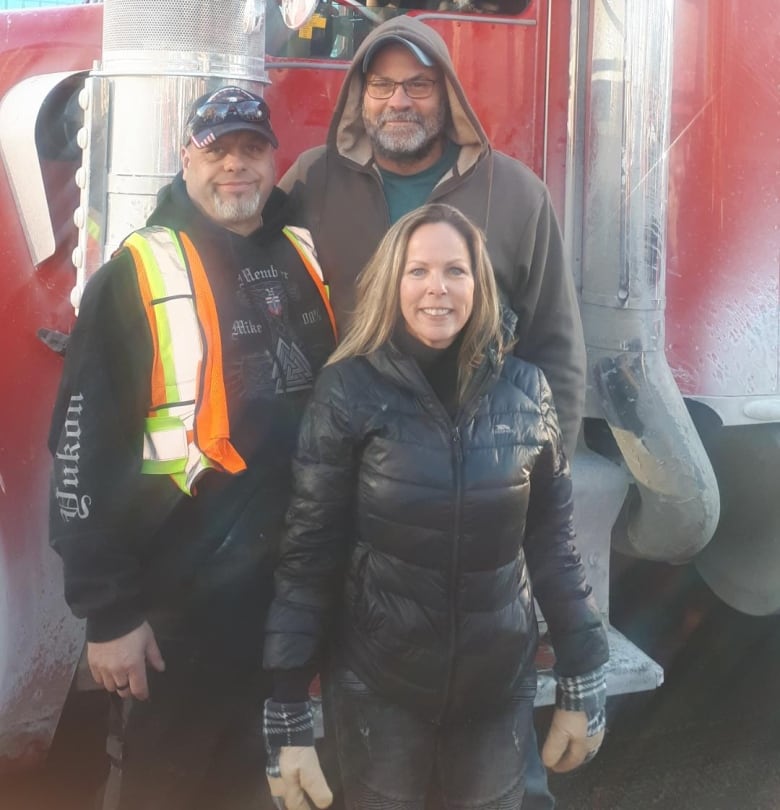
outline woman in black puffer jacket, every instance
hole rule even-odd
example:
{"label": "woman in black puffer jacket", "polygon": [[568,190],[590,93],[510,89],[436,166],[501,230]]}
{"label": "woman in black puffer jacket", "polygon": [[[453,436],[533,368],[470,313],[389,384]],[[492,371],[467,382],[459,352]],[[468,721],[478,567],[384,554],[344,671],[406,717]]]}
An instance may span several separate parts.
{"label": "woman in black puffer jacket", "polygon": [[522,802],[524,750],[535,691],[534,659],[538,638],[533,598],[537,597],[548,624],[556,654],[558,705],[544,751],[545,763],[559,771],[575,767],[598,748],[603,732],[607,639],[572,539],[572,487],[549,388],[540,369],[507,354],[497,290],[480,232],[461,214],[449,206],[433,204],[406,215],[388,233],[360,278],[353,326],[319,378],[302,425],[294,467],[295,485],[265,641],[265,666],[275,673],[274,699],[266,704],[265,726],[272,793],[284,797],[290,810],[300,804],[302,787],[319,807],[330,800],[314,751],[306,686],[327,652],[326,679],[347,805],[358,808],[423,808],[430,787],[461,808],[518,808]]}

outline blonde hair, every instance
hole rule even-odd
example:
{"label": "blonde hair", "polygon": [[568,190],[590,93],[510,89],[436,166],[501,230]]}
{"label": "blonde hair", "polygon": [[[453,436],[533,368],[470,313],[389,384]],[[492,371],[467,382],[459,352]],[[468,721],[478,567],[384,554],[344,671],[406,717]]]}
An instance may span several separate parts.
{"label": "blonde hair", "polygon": [[328,364],[350,357],[368,355],[389,341],[400,318],[400,287],[410,240],[413,234],[423,225],[443,223],[450,225],[464,240],[468,249],[474,283],[473,311],[462,331],[463,336],[458,357],[458,395],[461,399],[472,376],[490,345],[495,345],[499,353],[503,352],[499,298],[493,270],[481,231],[460,211],[446,204],[433,203],[409,212],[394,224],[386,234],[356,282],[356,304],[352,319],[343,340],[328,360]]}

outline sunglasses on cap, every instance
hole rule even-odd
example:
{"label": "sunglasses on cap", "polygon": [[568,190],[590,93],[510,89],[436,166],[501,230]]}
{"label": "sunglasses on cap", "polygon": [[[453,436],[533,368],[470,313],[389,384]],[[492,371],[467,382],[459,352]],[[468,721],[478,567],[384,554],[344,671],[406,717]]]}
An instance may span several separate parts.
{"label": "sunglasses on cap", "polygon": [[[213,129],[222,125],[245,123],[268,138],[275,147],[278,145],[270,124],[270,112],[266,103],[262,98],[256,97],[237,88],[227,90],[223,88],[203,101],[191,111],[187,126],[187,133],[197,146],[202,146],[218,137],[219,132]],[[194,137],[209,129],[205,139]]]}
{"label": "sunglasses on cap", "polygon": [[258,123],[268,120],[269,114],[267,105],[263,99],[251,97],[247,94],[235,94],[229,95],[219,90],[194,110],[190,117],[190,127],[197,131],[198,126],[208,126],[224,122],[230,117],[234,117],[253,123]]}

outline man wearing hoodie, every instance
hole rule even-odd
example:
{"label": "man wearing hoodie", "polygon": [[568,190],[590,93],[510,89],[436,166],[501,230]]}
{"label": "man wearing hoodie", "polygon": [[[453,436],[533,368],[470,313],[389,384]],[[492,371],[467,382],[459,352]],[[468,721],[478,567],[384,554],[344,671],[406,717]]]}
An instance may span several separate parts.
{"label": "man wearing hoodie", "polygon": [[[503,296],[517,317],[515,354],[543,368],[553,393],[567,455],[573,457],[584,403],[585,357],[583,334],[573,280],[565,265],[561,235],[547,188],[527,166],[493,149],[459,82],[444,41],[435,31],[413,17],[399,16],[379,25],[361,44],[348,71],[331,121],[326,144],[303,153],[281,180],[311,232],[329,286],[336,319],[341,326],[348,319],[354,303],[354,281],[390,225],[407,212],[429,201],[449,203],[463,212],[486,233],[488,250]],[[535,744],[530,746],[524,810],[553,807]]]}
{"label": "man wearing hoodie", "polygon": [[188,118],[181,150],[182,170],[161,193],[147,227],[135,232],[89,281],[69,344],[50,434],[54,465],[51,498],[51,544],[63,558],[66,597],[75,615],[86,618],[88,664],[95,680],[113,695],[107,751],[112,762],[103,808],[181,810],[272,806],[261,768],[264,754],[256,712],[268,690],[261,671],[262,638],[279,534],[289,493],[290,461],[302,408],[317,372],[335,346],[333,318],[306,231],[286,226],[291,216],[286,195],[274,186],[276,139],[264,99],[237,87],[226,87],[195,100]]}
{"label": "man wearing hoodie", "polygon": [[568,455],[573,456],[584,400],[585,357],[581,323],[573,280],[565,265],[560,231],[546,187],[527,166],[493,149],[457,78],[444,41],[433,29],[411,17],[400,16],[381,24],[366,37],[356,53],[342,86],[325,145],[303,153],[280,181],[280,187],[289,192],[313,236],[339,326],[348,318],[354,302],[354,281],[390,225],[408,211],[428,201],[445,202],[461,210],[486,233],[489,254],[504,296],[518,317],[516,354],[542,367],[552,388]]}

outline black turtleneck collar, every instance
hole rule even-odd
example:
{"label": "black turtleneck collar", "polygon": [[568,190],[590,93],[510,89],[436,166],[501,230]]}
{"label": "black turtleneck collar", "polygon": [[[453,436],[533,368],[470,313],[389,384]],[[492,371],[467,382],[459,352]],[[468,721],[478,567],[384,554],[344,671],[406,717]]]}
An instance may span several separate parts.
{"label": "black turtleneck collar", "polygon": [[395,327],[392,338],[394,344],[399,350],[415,359],[420,367],[424,371],[439,360],[450,347],[440,349],[428,346],[411,334],[406,327],[405,321],[401,320]]}
{"label": "black turtleneck collar", "polygon": [[412,335],[406,327],[405,321],[401,320],[393,331],[392,342],[398,350],[415,360],[418,366],[451,417],[455,417],[458,406],[458,358],[462,337],[462,332],[447,348],[436,348],[428,346]]}

